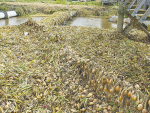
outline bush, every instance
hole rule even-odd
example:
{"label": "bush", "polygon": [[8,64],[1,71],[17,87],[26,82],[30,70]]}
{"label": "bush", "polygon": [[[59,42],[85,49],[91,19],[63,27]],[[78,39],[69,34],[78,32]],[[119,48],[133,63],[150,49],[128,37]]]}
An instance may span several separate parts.
{"label": "bush", "polygon": [[22,16],[26,14],[25,13],[24,10],[20,7],[16,7],[16,12],[18,16]]}

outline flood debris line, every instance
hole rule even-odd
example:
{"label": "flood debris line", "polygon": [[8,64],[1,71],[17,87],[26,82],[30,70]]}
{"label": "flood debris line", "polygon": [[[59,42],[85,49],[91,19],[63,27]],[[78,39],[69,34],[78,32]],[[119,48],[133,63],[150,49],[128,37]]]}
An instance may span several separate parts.
{"label": "flood debris line", "polygon": [[134,41],[116,32],[116,29],[102,29],[85,27],[67,26],[58,26],[70,18],[70,11],[56,12],[49,16],[51,17],[44,17],[41,21],[37,22],[31,18],[26,22],[17,26],[6,26],[0,27],[0,102],[0,112],[4,113],[15,112],[21,113],[26,112],[55,113],[53,112],[64,113],[78,113],[82,112],[84,113],[97,112],[102,113],[131,112],[135,113],[142,112],[146,112],[150,111],[150,88],[149,77],[150,63],[149,59],[150,55],[150,46],[148,42],[144,43],[140,42],[143,38],[144,33],[136,31],[132,31],[129,37],[136,40]]}
{"label": "flood debris line", "polygon": [[[50,18],[46,18],[47,23],[42,21],[39,23],[30,18],[26,23],[16,26],[5,26],[0,28],[1,35],[0,36],[0,58],[0,87],[0,108],[1,112],[40,112],[44,113],[49,112],[63,112],[67,113],[84,112],[107,112],[111,113],[118,112],[133,112],[146,111],[150,110],[150,99],[148,95],[139,90],[146,87],[142,84],[134,81],[133,85],[128,82],[123,78],[120,77],[119,68],[114,64],[121,63],[121,57],[115,56],[118,60],[110,60],[113,50],[118,51],[122,50],[120,44],[124,43],[124,46],[130,45],[130,49],[134,46],[143,47],[142,50],[144,51],[146,47],[146,44],[133,42],[120,34],[115,33],[115,29],[104,29],[80,27],[62,26],[54,26],[53,21],[49,21]],[[142,55],[140,58],[141,59],[146,55],[138,48]],[[132,49],[128,54],[129,58],[132,56]],[[88,47],[84,45],[88,43]],[[133,59],[131,64],[134,64]],[[148,93],[150,91],[146,88]],[[132,80],[128,79],[126,80],[130,81]],[[141,64],[139,63],[135,65]]]}
{"label": "flood debris line", "polygon": [[74,18],[72,17],[77,16],[77,12],[75,11],[66,11],[64,12],[56,12],[50,16],[42,19],[42,20],[38,22],[40,25],[45,25],[47,27],[55,25],[64,25],[66,21],[69,21],[67,20]]}
{"label": "flood debris line", "polygon": [[[66,56],[64,60],[67,62],[65,63],[60,63],[60,64],[62,71],[61,75],[64,79],[66,76],[66,71],[67,71],[71,75],[67,77],[69,82],[65,82],[67,83],[70,94],[69,95],[75,94],[76,98],[72,97],[70,103],[74,109],[70,109],[73,111],[80,112],[103,112],[116,112],[120,111],[122,113],[129,111],[131,112],[135,112],[144,111],[148,112],[149,108],[148,106],[149,102],[149,96],[144,94],[140,91],[140,87],[137,83],[135,86],[131,85],[128,81],[118,79],[116,74],[113,74],[116,72],[107,72],[104,67],[94,62],[94,58],[92,59],[87,59],[80,57],[79,56],[77,52],[75,51],[69,46],[64,45],[64,48],[61,48],[61,52],[60,57],[65,56]],[[66,70],[65,70],[64,64],[65,65],[67,70]],[[74,82],[71,81],[73,80]]]}

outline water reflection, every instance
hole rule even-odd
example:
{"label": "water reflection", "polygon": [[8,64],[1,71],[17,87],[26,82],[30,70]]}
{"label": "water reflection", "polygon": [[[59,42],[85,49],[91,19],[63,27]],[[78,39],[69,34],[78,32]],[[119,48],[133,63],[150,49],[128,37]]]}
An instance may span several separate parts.
{"label": "water reflection", "polygon": [[9,19],[1,19],[0,22],[0,26],[4,26],[9,25]]}
{"label": "water reflection", "polygon": [[81,17],[75,18],[74,20],[69,23],[67,23],[71,26],[79,26],[90,27],[105,28],[106,29],[114,27],[117,28],[117,23],[109,22],[109,19],[105,19],[108,18],[104,16],[102,17],[95,18]]}
{"label": "water reflection", "polygon": [[[5,19],[0,19],[0,26],[14,25],[18,25],[22,23],[25,23],[27,21],[29,17],[11,17],[13,18]],[[44,17],[31,17],[35,20],[38,21],[42,19]]]}

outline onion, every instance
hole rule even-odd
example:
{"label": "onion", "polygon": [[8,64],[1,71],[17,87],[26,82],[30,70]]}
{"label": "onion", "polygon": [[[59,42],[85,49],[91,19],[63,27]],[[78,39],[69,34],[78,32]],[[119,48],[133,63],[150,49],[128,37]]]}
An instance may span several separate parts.
{"label": "onion", "polygon": [[147,109],[143,109],[142,112],[143,113],[148,113]]}
{"label": "onion", "polygon": [[139,110],[137,111],[142,111],[143,109],[143,104],[139,104],[137,108]]}
{"label": "onion", "polygon": [[114,89],[118,92],[120,91],[120,87],[118,86]]}

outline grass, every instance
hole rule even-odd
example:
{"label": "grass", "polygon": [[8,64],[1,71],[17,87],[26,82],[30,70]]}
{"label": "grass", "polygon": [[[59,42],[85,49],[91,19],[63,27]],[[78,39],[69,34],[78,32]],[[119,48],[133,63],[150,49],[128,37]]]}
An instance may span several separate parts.
{"label": "grass", "polygon": [[48,0],[42,0],[44,1],[38,0],[0,0],[0,2],[18,2],[31,3],[36,2],[47,3],[58,4],[71,5],[87,5],[100,6],[102,5],[102,2],[101,1],[97,2],[98,1],[84,2],[72,1],[68,2],[70,1],[60,0],[53,1],[51,0],[52,1]]}
{"label": "grass", "polygon": [[85,5],[65,5],[61,4],[41,3],[37,3],[39,2],[34,3],[34,6],[31,4],[20,2],[11,2],[7,3],[8,2],[4,3],[1,3],[0,5],[0,9],[3,10],[12,10],[16,11],[19,16],[31,15],[36,13],[36,12],[40,13],[49,14],[53,14],[54,12],[63,11],[68,11],[72,10],[73,11],[78,10],[78,11],[81,17],[82,16],[107,16],[112,15],[117,13],[117,7],[115,6],[105,6],[105,8],[102,7],[104,6],[88,6],[88,7]]}

